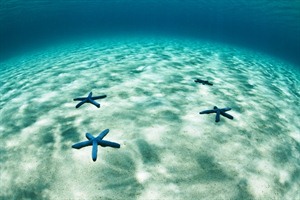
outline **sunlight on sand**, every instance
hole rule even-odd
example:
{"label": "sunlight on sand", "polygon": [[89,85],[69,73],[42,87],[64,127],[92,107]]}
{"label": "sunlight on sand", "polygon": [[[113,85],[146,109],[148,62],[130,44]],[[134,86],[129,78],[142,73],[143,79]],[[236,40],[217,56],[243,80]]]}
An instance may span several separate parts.
{"label": "sunlight on sand", "polygon": [[[202,42],[160,39],[134,40],[119,41],[96,41],[58,47],[33,56],[3,63],[4,69],[0,75],[0,79],[4,83],[1,87],[0,116],[1,189],[0,198],[8,199],[36,198],[59,199],[200,199],[295,199],[299,193],[300,181],[295,176],[299,175],[300,160],[299,149],[300,111],[299,72],[285,64],[257,54],[224,46]],[[105,139],[121,143],[120,149],[98,147],[98,161],[93,162],[91,158],[91,146],[78,150],[70,148],[72,144],[85,140],[85,132],[96,136],[107,127],[111,130]],[[86,95],[91,91],[96,95],[106,94],[107,98],[98,100],[102,107],[98,108],[90,104],[84,104],[77,110],[73,98]],[[222,117],[219,123],[215,123],[215,115],[199,115],[200,111],[215,107],[231,107],[230,114],[234,116],[233,120]],[[209,86],[195,83],[194,78],[209,80],[214,86]]]}

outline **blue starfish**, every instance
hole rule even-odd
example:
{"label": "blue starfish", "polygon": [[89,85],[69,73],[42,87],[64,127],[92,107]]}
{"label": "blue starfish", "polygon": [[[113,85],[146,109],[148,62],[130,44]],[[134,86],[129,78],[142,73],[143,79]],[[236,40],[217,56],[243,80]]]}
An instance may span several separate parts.
{"label": "blue starfish", "polygon": [[206,110],[199,113],[200,114],[205,114],[216,113],[216,118],[215,122],[219,122],[220,120],[220,115],[224,115],[222,116],[226,117],[230,119],[234,119],[232,118],[234,117],[228,114],[224,112],[226,112],[232,109],[230,108],[224,108],[220,109],[216,106],[214,106],[213,110]]}
{"label": "blue starfish", "polygon": [[198,83],[202,83],[202,85],[208,85],[212,86],[213,84],[207,81],[203,80],[197,78],[197,79],[194,80],[194,82]]}
{"label": "blue starfish", "polygon": [[96,138],[91,135],[90,133],[86,133],[86,137],[88,140],[89,141],[85,141],[77,143],[73,145],[72,144],[72,148],[79,149],[83,147],[90,146],[92,145],[92,157],[93,161],[96,161],[97,157],[98,145],[105,147],[109,146],[115,148],[120,148],[120,144],[104,140],[102,139],[108,134],[109,130],[110,129],[106,129],[100,133]]}
{"label": "blue starfish", "polygon": [[85,103],[90,103],[94,105],[99,108],[100,106],[100,104],[93,100],[100,99],[107,97],[108,96],[104,95],[92,97],[92,92],[90,92],[88,96],[89,97],[83,97],[72,99],[75,101],[82,101],[76,105],[76,108],[78,108]]}

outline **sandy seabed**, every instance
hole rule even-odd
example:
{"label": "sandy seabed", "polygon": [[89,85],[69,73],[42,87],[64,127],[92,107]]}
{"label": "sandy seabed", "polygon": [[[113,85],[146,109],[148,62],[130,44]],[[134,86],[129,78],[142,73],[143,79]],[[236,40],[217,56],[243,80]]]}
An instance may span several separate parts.
{"label": "sandy seabed", "polygon": [[[300,74],[298,70],[283,62],[255,53],[219,44],[214,44],[206,42],[168,39],[129,39],[127,40],[105,40],[81,42],[63,45],[37,53],[20,57],[1,63],[0,86],[1,97],[0,104],[0,159],[1,163],[0,186],[0,199],[139,199],[143,200],[162,199],[300,199],[300,90]],[[71,145],[77,142],[86,140],[84,133],[88,132],[96,136],[107,127],[111,131],[104,139],[122,144],[120,149],[98,147],[98,160],[94,163],[91,158],[91,146],[78,150],[72,149]],[[91,90],[94,95],[106,94],[107,98],[99,100],[101,107],[97,108],[90,104],[85,104],[76,110],[73,98],[87,95]],[[232,107],[228,113],[234,116],[233,120],[222,117],[219,123],[215,123],[215,115],[199,115],[200,111],[215,107]],[[195,78],[207,79],[215,85],[210,86],[194,83]]]}

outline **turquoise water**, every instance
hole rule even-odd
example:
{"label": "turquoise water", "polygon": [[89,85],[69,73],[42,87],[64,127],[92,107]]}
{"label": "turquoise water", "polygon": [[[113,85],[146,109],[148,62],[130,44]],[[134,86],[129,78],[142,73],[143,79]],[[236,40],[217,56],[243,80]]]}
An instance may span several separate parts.
{"label": "turquoise water", "polygon": [[300,0],[279,0],[275,1],[263,0],[255,0],[251,1],[245,0],[164,0],[160,1],[152,0],[91,0],[87,1],[75,0],[58,2],[49,0],[38,1],[2,0],[0,4],[0,59],[6,59],[24,51],[35,49],[40,46],[52,44],[58,41],[63,41],[72,37],[89,37],[93,35],[100,36],[104,35],[145,33],[159,35],[163,34],[192,37],[239,45],[268,53],[295,63],[299,66],[300,42]]}
{"label": "turquoise water", "polygon": [[[129,38],[128,39],[92,40],[62,45],[13,60],[4,64],[6,68],[0,76],[4,84],[1,88],[1,148],[1,191],[0,195],[2,199],[113,199],[297,199],[299,192],[299,110],[299,71],[285,63],[257,53],[220,44],[201,41],[164,38],[144,39]],[[121,149],[100,148],[98,152],[98,160],[94,163],[91,158],[91,148],[87,147],[80,150],[72,149],[70,145],[83,140],[86,131],[96,135],[106,128],[111,130],[106,139],[120,143]],[[87,104],[75,110],[76,102],[72,101],[74,97],[87,95],[91,90],[95,94],[107,94],[108,98],[100,100],[101,109]],[[211,109],[214,105],[233,108],[229,113],[235,117],[232,121],[222,117],[220,123],[214,123],[214,115],[198,115],[201,110]],[[194,77],[208,79],[214,86],[199,85],[194,82]]]}
{"label": "turquoise water", "polygon": [[[253,1],[204,1],[198,0],[176,1],[133,0],[91,1],[28,1],[0,1],[0,193],[0,199],[138,199],[142,200],[165,199],[277,199],[300,200],[300,104],[300,25],[300,1],[274,1],[261,0]],[[120,149],[99,146],[97,162],[93,162],[91,156],[92,146],[78,150],[71,147],[74,143],[86,140],[84,135],[88,132],[95,136],[107,128],[111,130],[104,139],[120,143]],[[106,94],[106,98],[98,100],[100,108],[86,103],[76,110],[74,98],[88,95],[92,91],[95,96]],[[221,116],[220,122],[215,123],[215,114],[199,115],[200,111],[211,109],[215,106],[232,108],[227,113],[233,116],[233,120]],[[211,81],[212,86],[195,83],[196,78]]]}

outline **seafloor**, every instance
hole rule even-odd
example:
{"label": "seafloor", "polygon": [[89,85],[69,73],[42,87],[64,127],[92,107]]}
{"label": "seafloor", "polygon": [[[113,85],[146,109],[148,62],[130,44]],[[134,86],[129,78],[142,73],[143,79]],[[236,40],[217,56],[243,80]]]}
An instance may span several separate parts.
{"label": "seafloor", "polygon": [[[206,42],[168,39],[120,40],[115,39],[72,43],[58,46],[42,51],[18,57],[1,63],[0,84],[1,99],[0,104],[0,158],[1,162],[0,187],[0,199],[183,199],[299,199],[300,177],[300,75],[300,71],[285,63],[266,56],[244,50],[223,45]],[[85,132],[96,135],[106,128],[110,128],[110,133],[104,138],[122,144],[120,149],[98,147],[98,161],[93,162],[91,158],[91,146],[78,150],[70,148],[72,144],[85,140]],[[73,98],[86,95],[91,91],[96,95],[106,94],[107,98],[99,100],[101,109],[87,103],[76,110]],[[200,111],[215,107],[232,107],[228,113],[234,116],[233,120],[222,117],[219,123],[215,123],[215,115],[199,115]],[[194,78],[209,80],[214,86],[202,85],[194,82]]]}

